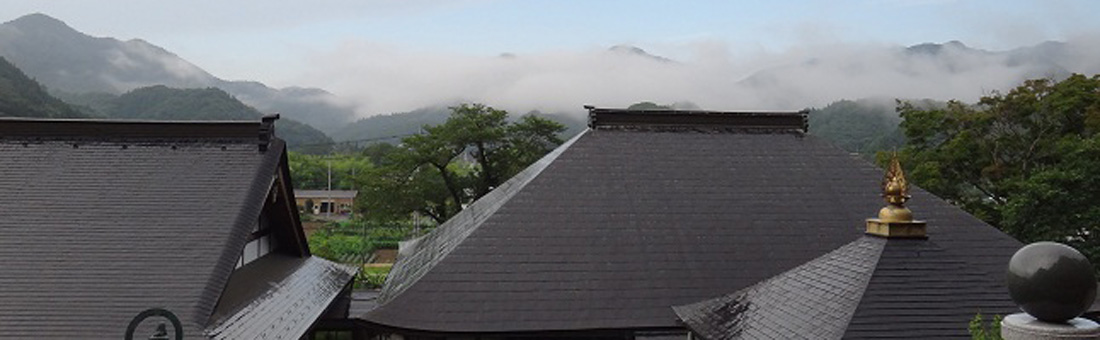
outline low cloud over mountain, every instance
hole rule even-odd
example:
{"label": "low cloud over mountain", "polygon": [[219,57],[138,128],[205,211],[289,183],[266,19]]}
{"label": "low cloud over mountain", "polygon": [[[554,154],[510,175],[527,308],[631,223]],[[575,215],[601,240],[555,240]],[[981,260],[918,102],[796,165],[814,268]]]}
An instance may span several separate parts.
{"label": "low cloud over mountain", "polygon": [[310,88],[273,89],[257,82],[222,80],[166,50],[141,40],[122,41],[85,35],[46,15],[34,14],[0,25],[0,54],[50,88],[70,92],[97,91],[119,93],[136,87],[160,84],[176,87],[218,87],[262,111],[278,111],[332,134],[354,118],[453,104],[460,101],[476,101],[518,112],[581,112],[583,103],[620,108],[643,100],[663,103],[690,102],[707,109],[797,109],[822,106],[840,99],[868,98],[918,98],[975,100],[982,95],[1011,88],[1026,79],[1045,77],[1061,78],[1071,73],[1100,74],[1100,35],[1080,35],[1063,42],[1050,42],[1004,51],[985,51],[956,41],[905,46],[846,42],[805,44],[777,51],[713,41],[700,41],[652,46],[619,45],[525,53],[497,53],[481,56],[426,50],[365,40],[352,41],[308,55],[297,70],[280,70],[293,83],[318,85],[333,92]]}
{"label": "low cloud over mountain", "polygon": [[878,44],[834,43],[799,47],[780,52],[748,51],[724,43],[702,42],[675,46],[677,59],[662,57],[628,45],[605,48],[485,57],[422,51],[364,41],[350,42],[313,58],[309,63],[318,67],[302,74],[300,80],[305,83],[323,83],[333,91],[358,102],[361,113],[373,114],[405,111],[429,105],[464,100],[480,101],[515,110],[580,111],[580,105],[623,106],[645,100],[660,102],[690,101],[709,109],[796,109],[827,104],[842,98],[888,97],[974,100],[993,91],[1006,90],[1029,78],[1063,77],[1071,73],[1100,74],[1100,36],[1082,36],[1066,42],[1052,42],[1006,51],[986,51],[955,42],[922,44],[909,47]]}

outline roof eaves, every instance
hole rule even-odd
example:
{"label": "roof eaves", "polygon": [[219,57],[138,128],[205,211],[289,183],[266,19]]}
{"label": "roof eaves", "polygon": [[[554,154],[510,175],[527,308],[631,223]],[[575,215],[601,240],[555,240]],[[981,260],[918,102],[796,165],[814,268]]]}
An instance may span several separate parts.
{"label": "roof eaves", "polygon": [[[211,339],[299,339],[309,330],[349,284],[358,270],[354,267],[335,263],[316,257],[307,257],[290,274],[270,284],[269,289],[238,310],[213,323],[206,332]],[[272,257],[266,261],[278,261],[286,258]]]}

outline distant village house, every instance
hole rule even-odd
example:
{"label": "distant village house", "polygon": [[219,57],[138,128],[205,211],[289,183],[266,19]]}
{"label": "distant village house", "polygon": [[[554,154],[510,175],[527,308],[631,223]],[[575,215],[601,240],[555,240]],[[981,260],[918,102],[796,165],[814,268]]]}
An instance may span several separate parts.
{"label": "distant village house", "polygon": [[297,205],[299,211],[305,213],[309,213],[318,215],[323,214],[347,214],[351,213],[358,192],[354,190],[309,190],[295,189],[294,191]]}

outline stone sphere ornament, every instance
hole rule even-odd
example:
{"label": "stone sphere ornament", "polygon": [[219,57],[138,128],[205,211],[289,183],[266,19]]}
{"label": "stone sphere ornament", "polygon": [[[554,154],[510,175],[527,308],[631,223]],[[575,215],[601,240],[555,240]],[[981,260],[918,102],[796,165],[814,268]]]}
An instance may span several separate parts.
{"label": "stone sphere ornament", "polygon": [[1064,244],[1052,242],[1037,242],[1022,247],[1012,257],[1008,266],[1006,282],[1012,299],[1023,311],[1040,320],[1048,322],[1061,323],[1079,316],[1091,306],[1096,296],[1097,283],[1094,269],[1086,257],[1075,249]]}

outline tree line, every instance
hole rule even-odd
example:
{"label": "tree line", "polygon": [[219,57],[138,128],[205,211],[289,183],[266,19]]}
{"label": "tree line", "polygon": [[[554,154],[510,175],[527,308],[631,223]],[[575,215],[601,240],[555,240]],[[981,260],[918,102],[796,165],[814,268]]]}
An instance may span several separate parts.
{"label": "tree line", "polygon": [[897,109],[902,119],[900,126],[906,140],[899,155],[917,185],[956,205],[1023,242],[1054,241],[1069,244],[1088,256],[1094,265],[1100,265],[1100,165],[1100,75],[1089,77],[1075,74],[1061,81],[1046,79],[1029,80],[1006,93],[994,92],[973,104],[951,101],[940,107],[924,108],[909,102],[900,102]]}
{"label": "tree line", "polygon": [[329,165],[333,170],[333,189],[355,189],[359,191],[354,209],[362,218],[401,221],[420,216],[441,224],[478,198],[482,197],[562,143],[561,133],[566,129],[564,125],[535,115],[525,115],[514,121],[509,121],[507,112],[481,104],[462,104],[450,108],[450,116],[441,124],[423,127],[424,133],[405,137],[398,145],[381,143],[371,145],[352,155],[334,156],[315,156],[292,153],[289,160],[295,186],[301,188],[327,188]]}

